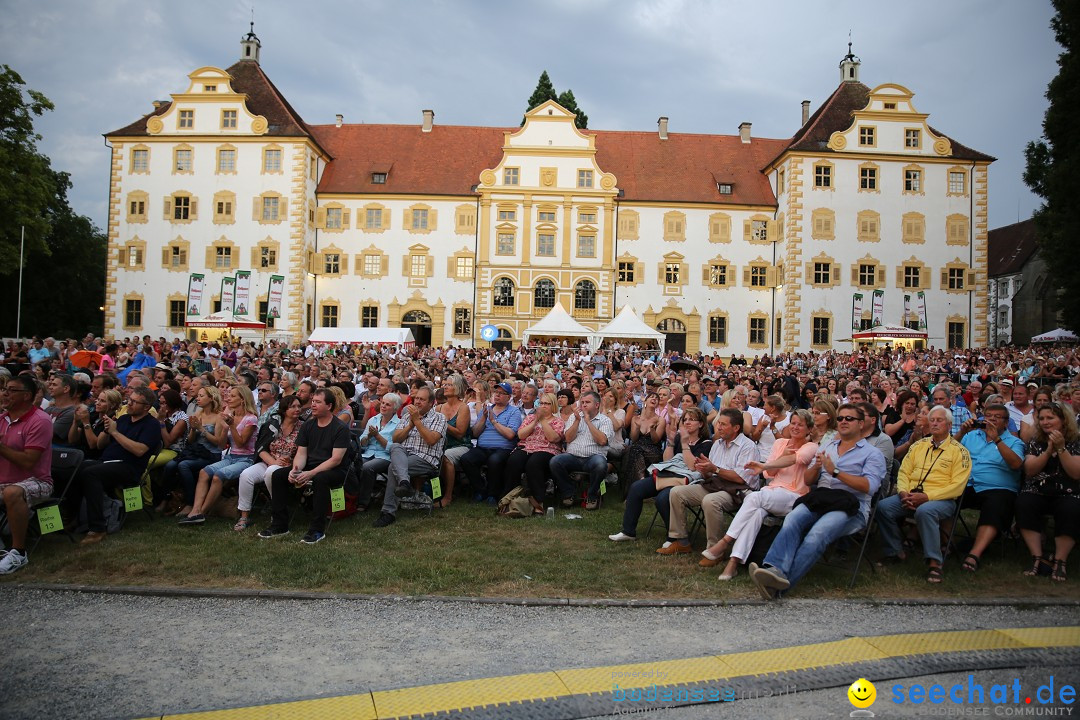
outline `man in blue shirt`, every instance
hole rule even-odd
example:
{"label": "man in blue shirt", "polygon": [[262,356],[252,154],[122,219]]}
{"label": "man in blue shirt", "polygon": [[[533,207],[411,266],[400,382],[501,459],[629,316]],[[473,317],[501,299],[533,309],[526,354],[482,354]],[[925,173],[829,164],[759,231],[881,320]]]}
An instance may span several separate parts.
{"label": "man in blue shirt", "polygon": [[795,585],[821,557],[832,542],[862,529],[868,521],[871,498],[876,494],[886,474],[885,458],[879,450],[862,437],[862,422],[865,418],[865,412],[857,405],[845,404],[839,408],[837,417],[839,437],[819,452],[817,464],[820,473],[816,488],[846,491],[854,496],[858,504],[853,514],[841,509],[817,512],[801,502],[788,514],[761,567],[750,562],[750,576],[764,599],[776,600],[780,593]]}
{"label": "man in blue shirt", "polygon": [[[476,501],[482,501],[486,498],[491,502],[500,497],[505,484],[509,488],[516,487],[518,479],[504,478],[506,461],[518,442],[517,432],[522,422],[521,411],[510,404],[512,390],[509,383],[504,382],[495,385],[492,392],[493,403],[485,406],[478,411],[477,421],[472,428],[472,435],[478,439],[475,447],[460,458],[461,466],[469,480],[469,484]],[[485,466],[487,479],[486,484],[480,472]]]}
{"label": "man in blue shirt", "polygon": [[960,431],[955,437],[970,453],[972,464],[970,481],[961,502],[981,509],[973,547],[961,566],[972,573],[978,569],[982,554],[997,535],[1011,525],[1024,457],[1024,443],[1007,430],[1011,412],[1005,405],[991,404],[984,409],[984,427],[980,428],[977,421],[970,419],[962,424]]}

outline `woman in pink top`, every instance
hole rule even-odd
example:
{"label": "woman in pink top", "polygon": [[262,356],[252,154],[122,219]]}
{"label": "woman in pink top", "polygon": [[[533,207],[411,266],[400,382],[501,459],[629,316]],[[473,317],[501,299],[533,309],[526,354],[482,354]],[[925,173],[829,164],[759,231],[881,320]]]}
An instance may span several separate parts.
{"label": "woman in pink top", "polygon": [[539,396],[536,402],[536,412],[523,421],[517,433],[521,443],[510,455],[506,463],[506,480],[504,484],[504,493],[520,484],[521,474],[525,474],[531,502],[536,515],[543,514],[551,458],[562,452],[564,424],[558,413],[554,412],[556,399],[554,394],[546,393]]}
{"label": "woman in pink top", "polygon": [[814,422],[806,409],[792,411],[788,427],[790,437],[777,439],[766,463],[750,462],[746,467],[763,473],[770,482],[758,491],[747,494],[739,510],[731,522],[724,537],[715,545],[702,552],[704,559],[699,563],[705,567],[716,566],[730,548],[731,554],[723,573],[719,576],[721,580],[730,580],[736,576],[739,564],[745,564],[766,515],[785,516],[791,511],[797,499],[808,491],[806,476],[818,450],[818,445],[808,440],[808,433]]}

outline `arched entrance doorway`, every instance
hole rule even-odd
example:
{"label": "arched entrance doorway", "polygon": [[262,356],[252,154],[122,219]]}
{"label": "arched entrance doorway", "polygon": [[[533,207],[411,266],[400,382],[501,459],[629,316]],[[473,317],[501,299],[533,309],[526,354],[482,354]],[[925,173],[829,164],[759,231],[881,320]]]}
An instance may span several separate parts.
{"label": "arched entrance doorway", "polygon": [[500,327],[498,331],[498,336],[496,340],[492,341],[492,347],[499,351],[512,349],[512,336],[509,330]]}
{"label": "arched entrance doorway", "polygon": [[427,346],[431,345],[432,333],[432,321],[430,316],[425,312],[417,310],[412,310],[405,313],[402,317],[401,326],[411,330],[417,346]]}
{"label": "arched entrance doorway", "polygon": [[686,350],[686,336],[687,330],[686,326],[682,321],[672,318],[668,318],[660,321],[655,328],[666,335],[666,339],[665,348],[666,352],[678,351],[683,354]]}

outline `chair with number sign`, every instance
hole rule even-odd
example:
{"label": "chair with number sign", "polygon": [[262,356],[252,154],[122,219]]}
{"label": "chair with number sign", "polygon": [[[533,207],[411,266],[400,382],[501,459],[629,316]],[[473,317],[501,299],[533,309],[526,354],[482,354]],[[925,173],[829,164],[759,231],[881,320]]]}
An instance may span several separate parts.
{"label": "chair with number sign", "polygon": [[[31,504],[29,530],[38,532],[28,554],[32,554],[41,540],[47,532],[43,533],[39,513],[49,508],[56,508],[53,523],[58,526],[48,532],[62,531],[73,544],[77,540],[70,529],[64,527],[62,519],[56,520],[59,516],[59,510],[79,470],[84,458],[83,450],[71,448],[53,448],[52,452],[51,471],[54,491],[52,495]],[[56,488],[61,488],[60,493],[56,492]],[[37,517],[38,523],[33,522]]]}

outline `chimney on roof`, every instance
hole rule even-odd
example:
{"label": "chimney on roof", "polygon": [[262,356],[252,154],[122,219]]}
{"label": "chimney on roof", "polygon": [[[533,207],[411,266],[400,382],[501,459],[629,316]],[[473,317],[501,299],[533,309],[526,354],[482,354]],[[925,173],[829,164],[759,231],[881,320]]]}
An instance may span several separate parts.
{"label": "chimney on roof", "polygon": [[668,128],[669,118],[665,116],[661,116],[658,120],[658,132],[660,140],[668,140]]}
{"label": "chimney on roof", "polygon": [[802,114],[801,113],[802,120],[801,125],[805,126],[809,119],[810,112],[810,108],[811,100],[805,100],[801,102]]}
{"label": "chimney on roof", "polygon": [[335,119],[336,117],[336,127],[340,128],[341,127],[343,123],[343,119],[344,119],[342,114],[336,114]]}
{"label": "chimney on roof", "polygon": [[432,131],[435,112],[429,108],[422,111],[422,132],[429,133]]}
{"label": "chimney on roof", "polygon": [[157,100],[153,100],[152,103],[153,108],[156,110],[163,106],[167,101]]}
{"label": "chimney on roof", "polygon": [[744,122],[739,125],[739,131],[741,142],[748,145],[751,141],[751,128],[752,124],[749,122]]}
{"label": "chimney on roof", "polygon": [[258,63],[261,46],[261,42],[255,34],[253,28],[254,24],[253,19],[250,24],[250,28],[249,33],[244,36],[241,41],[242,54],[241,55],[241,60],[251,60]]}

